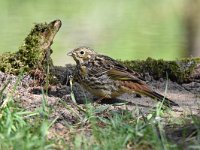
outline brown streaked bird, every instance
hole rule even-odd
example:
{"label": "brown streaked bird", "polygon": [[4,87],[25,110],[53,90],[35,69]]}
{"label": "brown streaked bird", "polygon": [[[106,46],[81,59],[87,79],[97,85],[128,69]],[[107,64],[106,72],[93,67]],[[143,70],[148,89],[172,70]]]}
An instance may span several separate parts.
{"label": "brown streaked bird", "polygon": [[164,98],[164,104],[168,106],[168,107],[173,106],[178,106],[178,104],[151,89],[141,78],[140,74],[134,71],[127,68],[115,60],[107,56],[98,54],[95,51],[88,47],[79,47],[68,53],[68,55],[73,57],[76,62],[75,77],[78,82],[79,83],[92,94],[101,98],[102,99],[106,98],[107,99],[111,99],[119,96],[125,93],[136,93],[148,96],[159,101],[163,101]]}

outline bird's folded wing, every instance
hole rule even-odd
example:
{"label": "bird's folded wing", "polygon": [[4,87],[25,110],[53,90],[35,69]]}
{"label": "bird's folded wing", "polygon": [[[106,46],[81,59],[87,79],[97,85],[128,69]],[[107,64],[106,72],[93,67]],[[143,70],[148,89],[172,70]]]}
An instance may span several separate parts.
{"label": "bird's folded wing", "polygon": [[132,81],[140,83],[144,82],[130,73],[125,71],[121,71],[116,69],[112,69],[108,71],[107,70],[107,75],[111,78],[115,80],[128,81]]}

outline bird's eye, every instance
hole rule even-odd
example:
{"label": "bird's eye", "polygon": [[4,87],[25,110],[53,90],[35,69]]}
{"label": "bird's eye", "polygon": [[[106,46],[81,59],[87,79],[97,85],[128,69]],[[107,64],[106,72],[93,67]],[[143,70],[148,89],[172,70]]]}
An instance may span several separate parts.
{"label": "bird's eye", "polygon": [[80,54],[83,55],[84,53],[84,51],[80,51]]}

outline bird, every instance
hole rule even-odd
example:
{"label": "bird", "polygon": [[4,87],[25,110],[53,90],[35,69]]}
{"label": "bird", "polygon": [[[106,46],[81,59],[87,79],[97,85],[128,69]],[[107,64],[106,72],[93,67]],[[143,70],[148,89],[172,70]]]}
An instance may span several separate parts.
{"label": "bird", "polygon": [[142,77],[143,76],[139,73],[126,67],[122,64],[116,60],[108,56],[99,54],[89,47],[81,46],[67,53],[67,55],[73,57],[76,63],[76,65],[74,73],[74,77],[76,81],[92,94],[95,96],[100,97],[100,100],[105,99],[113,99],[125,93],[130,93],[128,94],[134,93],[147,96],[153,99],[163,102],[163,104],[169,107],[174,106],[179,106],[178,104],[164,96],[158,93],[149,87]]}

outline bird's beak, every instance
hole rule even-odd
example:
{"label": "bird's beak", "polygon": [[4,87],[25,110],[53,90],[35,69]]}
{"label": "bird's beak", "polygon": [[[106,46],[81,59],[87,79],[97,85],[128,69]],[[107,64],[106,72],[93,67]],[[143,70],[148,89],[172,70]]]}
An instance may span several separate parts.
{"label": "bird's beak", "polygon": [[70,52],[66,54],[69,56],[72,56],[73,54],[74,53]]}

